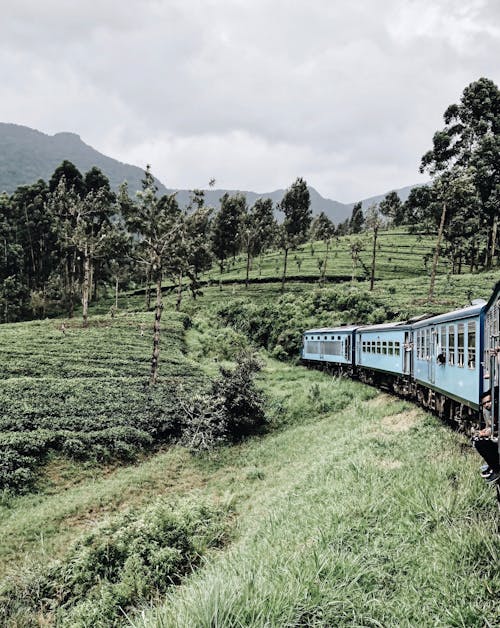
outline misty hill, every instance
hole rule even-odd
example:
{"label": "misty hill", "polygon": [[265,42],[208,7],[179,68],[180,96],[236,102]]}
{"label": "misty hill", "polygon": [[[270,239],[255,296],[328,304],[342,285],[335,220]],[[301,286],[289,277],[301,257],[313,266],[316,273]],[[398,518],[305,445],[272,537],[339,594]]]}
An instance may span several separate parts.
{"label": "misty hill", "polygon": [[[51,136],[28,127],[12,124],[0,123],[0,191],[11,193],[20,185],[30,184],[41,178],[48,181],[57,166],[66,159],[75,164],[83,174],[95,165],[107,175],[114,190],[126,180],[132,194],[141,187],[143,172],[141,168],[120,162],[102,154],[83,142],[76,133],[62,132]],[[161,193],[166,193],[166,189],[160,181],[156,180]]]}
{"label": "misty hill", "polygon": [[[5,191],[11,193],[20,185],[30,184],[41,178],[48,181],[57,166],[66,159],[74,163],[83,174],[94,166],[100,168],[110,180],[112,186],[115,191],[122,182],[127,181],[132,196],[140,188],[143,175],[143,169],[114,159],[104,155],[82,141],[76,133],[61,132],[51,136],[25,126],[0,122],[0,192]],[[309,187],[313,215],[323,211],[336,223],[341,222],[351,215],[353,203],[343,203],[323,197],[313,188]],[[282,199],[285,189],[280,189],[265,193],[258,193],[242,190],[251,206],[258,198],[270,198],[276,203]],[[207,204],[217,208],[224,193],[234,194],[237,190],[209,189],[205,191]],[[156,178],[160,194],[176,192],[180,206],[186,206],[189,201],[189,190],[176,190],[168,189]],[[363,200],[363,208],[367,208],[370,204],[378,202],[384,198],[386,193]],[[396,190],[403,201],[407,198],[412,185]]]}

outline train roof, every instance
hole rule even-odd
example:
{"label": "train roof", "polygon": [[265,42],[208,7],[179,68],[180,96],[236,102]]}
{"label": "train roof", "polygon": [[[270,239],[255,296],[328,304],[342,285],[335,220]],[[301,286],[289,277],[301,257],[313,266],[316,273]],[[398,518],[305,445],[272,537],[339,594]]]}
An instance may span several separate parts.
{"label": "train roof", "polygon": [[384,323],[373,325],[369,325],[361,326],[357,328],[357,332],[369,331],[396,330],[400,330],[411,329],[412,325],[407,321],[400,321],[396,322],[388,323]]}
{"label": "train roof", "polygon": [[469,306],[449,312],[427,318],[413,324],[414,328],[437,324],[444,322],[468,318],[479,315],[486,305],[486,302],[482,302],[474,305]]}
{"label": "train roof", "polygon": [[328,328],[317,328],[305,330],[302,334],[313,333],[311,334],[318,333],[331,333],[352,332],[360,326],[358,325],[347,325],[343,326]]}

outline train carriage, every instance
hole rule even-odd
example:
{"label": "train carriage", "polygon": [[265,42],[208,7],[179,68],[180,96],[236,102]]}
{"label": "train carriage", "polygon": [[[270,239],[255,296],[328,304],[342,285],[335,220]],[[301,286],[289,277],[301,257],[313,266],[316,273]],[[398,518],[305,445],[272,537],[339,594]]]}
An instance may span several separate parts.
{"label": "train carriage", "polygon": [[493,386],[492,405],[492,415],[495,419],[493,427],[496,434],[498,434],[499,423],[500,419],[500,388],[499,384],[500,380],[500,281],[496,285],[492,295],[485,307],[484,320],[484,341],[482,351],[483,373],[482,386],[484,391],[489,391]]}
{"label": "train carriage", "polygon": [[310,361],[340,367],[341,370],[352,370],[354,362],[354,333],[358,326],[343,326],[341,327],[312,329],[305,331],[303,335],[302,358],[305,361]]}
{"label": "train carriage", "polygon": [[484,319],[485,302],[481,301],[471,306],[426,319],[413,325],[413,376],[416,388],[416,396],[424,406],[437,410],[440,415],[460,423],[467,430],[477,419],[482,389],[483,366],[481,361],[482,349],[482,331]]}
{"label": "train carriage", "polygon": [[356,365],[359,369],[360,379],[368,383],[373,383],[400,393],[408,392],[408,381],[411,374],[411,351],[412,329],[410,324],[402,322],[359,327],[355,332],[356,360]]}

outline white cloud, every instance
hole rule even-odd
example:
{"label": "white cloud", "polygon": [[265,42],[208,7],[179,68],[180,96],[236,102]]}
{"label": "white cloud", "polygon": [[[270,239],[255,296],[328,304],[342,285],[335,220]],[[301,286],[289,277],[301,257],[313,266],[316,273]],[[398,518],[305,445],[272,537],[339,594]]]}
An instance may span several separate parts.
{"label": "white cloud", "polygon": [[203,186],[214,175],[221,186],[263,191],[286,186],[298,175],[303,176],[323,194],[345,202],[418,181],[419,158],[430,145],[433,133],[442,123],[442,113],[449,103],[458,101],[465,85],[485,75],[499,83],[500,35],[498,29],[499,6],[496,0],[466,0],[459,5],[451,0],[358,0],[316,0],[310,4],[293,0],[183,0],[102,0],[98,3],[69,3],[62,0],[19,0],[4,7],[0,29],[0,62],[3,70],[0,85],[0,119],[54,132],[67,129],[79,133],[84,141],[115,158],[141,165],[149,162],[169,187]]}

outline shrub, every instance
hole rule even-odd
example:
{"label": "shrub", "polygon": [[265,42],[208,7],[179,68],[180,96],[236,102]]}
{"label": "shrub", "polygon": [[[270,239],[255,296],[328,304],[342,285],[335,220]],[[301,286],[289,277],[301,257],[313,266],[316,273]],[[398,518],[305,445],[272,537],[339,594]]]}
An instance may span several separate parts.
{"label": "shrub", "polygon": [[179,404],[184,410],[185,422],[182,428],[181,442],[195,450],[208,449],[225,442],[235,443],[247,436],[262,430],[268,422],[265,412],[265,402],[263,394],[255,385],[254,376],[263,367],[257,357],[249,353],[238,355],[236,368],[232,369],[220,367],[219,377],[214,380],[207,394],[189,395],[184,391],[179,397]]}
{"label": "shrub", "polygon": [[168,504],[164,499],[159,501],[141,512],[131,511],[112,518],[78,540],[63,559],[32,568],[31,572],[20,573],[0,591],[0,617],[3,625],[38,625],[44,615],[50,615],[57,625],[70,626],[112,626],[120,624],[126,612],[133,606],[154,596],[165,592],[169,587],[180,583],[199,561],[208,548],[220,546],[226,536],[225,509],[205,503]]}

